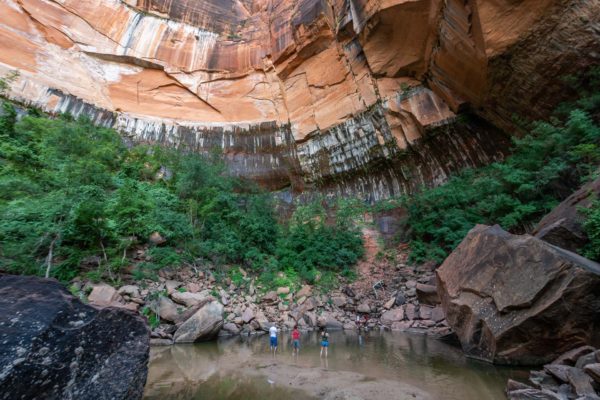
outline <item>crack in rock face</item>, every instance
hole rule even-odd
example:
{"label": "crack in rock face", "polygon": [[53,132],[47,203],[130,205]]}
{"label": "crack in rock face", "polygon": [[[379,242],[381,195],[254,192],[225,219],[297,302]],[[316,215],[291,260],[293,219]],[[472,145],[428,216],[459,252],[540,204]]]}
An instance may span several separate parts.
{"label": "crack in rock face", "polygon": [[[90,116],[95,123],[116,128],[135,141],[184,146],[201,154],[220,146],[232,173],[255,180],[270,190],[316,191],[378,199],[410,192],[423,183],[434,186],[446,180],[449,173],[466,166],[480,166],[502,157],[510,146],[505,136],[490,132],[492,126],[512,133],[514,114],[542,119],[570,93],[556,78],[557,71],[566,76],[598,62],[599,31],[589,28],[600,23],[600,3],[569,0],[482,1],[394,0],[390,1],[354,0],[349,2],[208,0],[143,0],[83,2],[76,0],[5,0],[0,6],[0,76],[19,69],[21,75],[12,84],[7,96],[51,112]],[[450,155],[429,154],[434,133],[453,131],[442,145],[453,145]],[[459,116],[467,110],[478,115],[466,125]],[[413,155],[409,162],[402,162],[407,152]]]}
{"label": "crack in rock face", "polygon": [[149,353],[149,330],[143,318],[132,311],[114,308],[97,309],[84,304],[69,294],[56,280],[31,277],[0,275],[0,307],[3,311],[0,315],[0,382],[2,399],[27,398],[66,399],[141,399],[146,378]]}

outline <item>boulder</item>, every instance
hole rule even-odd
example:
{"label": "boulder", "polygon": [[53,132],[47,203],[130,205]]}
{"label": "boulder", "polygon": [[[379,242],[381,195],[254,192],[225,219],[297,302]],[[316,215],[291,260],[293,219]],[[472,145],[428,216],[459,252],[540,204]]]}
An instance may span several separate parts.
{"label": "boulder", "polygon": [[186,287],[188,292],[195,293],[199,292],[201,288],[199,284],[192,282],[191,282],[186,285]]}
{"label": "boulder", "polygon": [[574,366],[577,361],[580,357],[589,353],[594,353],[594,347],[587,345],[581,346],[573,349],[561,355],[551,363],[554,364],[562,364],[567,365]]}
{"label": "boulder", "polygon": [[208,290],[197,293],[185,292],[180,292],[176,291],[171,294],[171,297],[174,301],[187,307],[191,307],[200,303],[204,301],[210,294]]}
{"label": "boulder", "polygon": [[529,380],[531,382],[535,385],[536,388],[541,389],[548,389],[556,392],[559,390],[560,386],[559,382],[552,376],[548,373],[542,370],[543,371],[530,371]]}
{"label": "boulder", "polygon": [[575,252],[589,242],[589,240],[582,226],[582,222],[586,219],[579,210],[581,208],[586,208],[590,206],[594,198],[600,197],[600,177],[582,187],[558,205],[540,221],[534,230],[533,234],[537,237],[547,242],[562,248]]}
{"label": "boulder", "polygon": [[255,320],[258,323],[260,330],[267,332],[268,332],[273,323],[269,322],[265,317],[262,317]]}
{"label": "boulder", "polygon": [[240,331],[239,327],[234,323],[229,322],[224,324],[222,330],[232,335],[238,334]]}
{"label": "boulder", "polygon": [[506,391],[509,392],[517,390],[529,389],[533,389],[532,387],[526,384],[513,380],[514,379],[509,379],[507,383]]}
{"label": "boulder", "polygon": [[384,309],[388,310],[391,309],[394,305],[396,301],[397,300],[393,297],[392,297],[383,305]]}
{"label": "boulder", "polygon": [[406,299],[404,295],[403,294],[399,292],[396,296],[395,299],[395,305],[397,306],[401,306],[405,304],[406,303]]}
{"label": "boulder", "polygon": [[276,292],[272,291],[270,291],[263,296],[261,300],[262,303],[271,304],[276,303],[279,299]]}
{"label": "boulder", "polygon": [[349,286],[345,286],[342,291],[345,295],[351,298],[354,298],[356,295],[353,289]]}
{"label": "boulder", "polygon": [[343,324],[343,330],[347,330],[352,331],[357,329],[357,327],[355,323],[353,322],[348,322]]}
{"label": "boulder", "polygon": [[570,252],[560,249],[530,235],[518,236],[509,234],[497,226],[490,227],[479,225],[470,231],[463,241],[437,271],[438,289],[448,324],[457,335],[466,354],[473,357],[497,363],[512,364],[539,364],[550,361],[567,350],[596,341],[599,332],[600,310],[600,265]]}
{"label": "boulder", "polygon": [[105,284],[100,284],[98,285],[94,285],[90,294],[88,298],[89,303],[96,306],[105,307],[113,304],[118,301],[119,296],[115,288],[109,285]]}
{"label": "boulder", "polygon": [[318,317],[316,322],[318,327],[324,327],[330,330],[342,330],[343,328],[343,324],[339,321],[332,315],[328,313],[326,313]]}
{"label": "boulder", "polygon": [[533,388],[526,389],[521,389],[506,393],[509,400],[563,400],[558,395],[550,391],[546,390],[540,390]]}
{"label": "boulder", "polygon": [[181,311],[177,304],[167,297],[164,296],[160,296],[159,301],[159,314],[160,318],[166,321],[176,322],[177,319]]}
{"label": "boulder", "polygon": [[308,297],[302,304],[302,308],[300,308],[304,311],[309,311],[313,310],[317,307],[317,303],[315,299],[312,297]]}
{"label": "boulder", "polygon": [[596,354],[597,353],[593,352],[580,356],[575,365],[576,368],[582,369],[587,365],[596,363]]}
{"label": "boulder", "polygon": [[312,293],[312,287],[309,285],[304,285],[297,293],[296,295],[298,298],[303,297],[309,297]]}
{"label": "boulder", "polygon": [[592,378],[582,370],[578,368],[571,368],[567,374],[569,382],[574,389],[576,394],[581,397],[588,397],[589,395],[590,400],[595,399],[600,399],[596,394],[594,389],[592,385]]}
{"label": "boulder", "polygon": [[401,308],[398,308],[387,311],[381,315],[380,320],[383,325],[387,326],[391,326],[394,322],[398,322],[403,320],[404,318],[404,310]]}
{"label": "boulder", "polygon": [[255,317],[254,313],[251,307],[247,307],[244,311],[241,317],[244,323],[248,323],[254,319]]}
{"label": "boulder", "polygon": [[343,307],[347,304],[347,298],[344,296],[336,296],[331,298],[332,302],[335,306],[340,308]]}
{"label": "boulder", "polygon": [[207,304],[211,302],[217,300],[211,296],[207,296],[207,297],[197,304],[183,311],[179,310],[180,312],[176,318],[174,322],[179,327],[184,322],[192,316],[199,310]]}
{"label": "boulder", "polygon": [[165,283],[165,287],[167,291],[168,294],[170,295],[176,291],[182,284],[181,282],[174,280],[167,280]]}
{"label": "boulder", "polygon": [[431,318],[434,322],[438,323],[444,320],[445,319],[445,315],[442,307],[440,306],[435,306],[431,311]]}
{"label": "boulder", "polygon": [[290,288],[288,287],[278,287],[276,293],[278,294],[276,295],[284,294],[286,295],[290,293]]}
{"label": "boulder", "polygon": [[417,310],[416,306],[413,304],[407,304],[405,307],[405,315],[408,320],[414,320],[419,318],[419,313]]}
{"label": "boulder", "polygon": [[165,243],[166,243],[167,240],[158,232],[154,232],[150,235],[149,240],[153,245],[159,246]]}
{"label": "boulder", "polygon": [[595,363],[593,364],[589,364],[584,367],[584,371],[598,384],[600,384],[600,363]]}
{"label": "boulder", "polygon": [[308,312],[304,313],[304,318],[307,324],[311,327],[316,327],[318,324],[318,319],[315,313],[313,312]]}
{"label": "boulder", "polygon": [[173,344],[173,343],[172,339],[162,338],[151,338],[150,341],[150,345],[153,346],[169,346]]}
{"label": "boulder", "polygon": [[416,290],[417,298],[420,304],[425,304],[434,306],[440,303],[440,300],[438,295],[436,286],[427,284],[417,283]]}
{"label": "boulder", "polygon": [[575,368],[570,366],[564,365],[554,364],[544,365],[544,371],[548,373],[561,382],[569,382],[568,375],[569,370]]}
{"label": "boulder", "polygon": [[175,343],[188,343],[209,340],[215,337],[223,325],[223,305],[216,301],[213,301],[206,304],[193,315],[184,322],[180,326],[175,333],[174,338]]}
{"label": "boulder", "polygon": [[343,328],[343,324],[338,320],[335,317],[329,316],[326,319],[325,327],[329,330],[342,330]]}
{"label": "boulder", "polygon": [[419,315],[421,319],[428,320],[432,319],[432,314],[433,308],[428,306],[423,306],[422,304],[419,308]]}
{"label": "boulder", "polygon": [[125,285],[120,288],[119,289],[117,293],[120,295],[127,295],[133,298],[139,298],[140,296],[139,287],[135,285]]}
{"label": "boulder", "polygon": [[366,302],[359,305],[356,310],[360,313],[370,313],[371,311],[371,309],[368,303],[367,304]]}
{"label": "boulder", "polygon": [[391,324],[390,329],[393,331],[404,331],[412,327],[413,323],[412,321],[396,321]]}
{"label": "boulder", "polygon": [[3,399],[141,399],[147,375],[150,333],[144,318],[131,311],[111,307],[98,309],[84,304],[74,297],[56,280],[31,277],[0,275],[0,369],[0,385]]}
{"label": "boulder", "polygon": [[294,309],[288,313],[288,316],[296,321],[297,321],[303,317],[303,313],[302,311],[298,309]]}

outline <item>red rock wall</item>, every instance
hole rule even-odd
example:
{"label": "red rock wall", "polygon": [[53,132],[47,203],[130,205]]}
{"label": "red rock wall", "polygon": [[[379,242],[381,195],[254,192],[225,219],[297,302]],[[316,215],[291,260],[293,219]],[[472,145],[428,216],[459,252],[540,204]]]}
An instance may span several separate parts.
{"label": "red rock wall", "polygon": [[[456,114],[467,108],[508,131],[515,112],[542,118],[560,99],[564,87],[555,77],[598,62],[599,33],[591,27],[600,23],[600,3],[580,0],[306,0],[295,1],[237,0],[0,0],[0,75],[17,68],[21,74],[8,95],[48,110],[88,114],[138,140],[190,146],[201,152],[218,145],[225,150],[233,172],[256,179],[273,190],[291,186],[297,191],[314,188],[339,193],[360,193],[377,198],[410,191],[420,184],[438,184],[459,167],[489,162],[506,152],[506,142],[484,122],[466,129],[456,122]],[[453,133],[442,141],[471,144],[451,146],[454,155],[426,154],[406,162],[405,154],[426,151],[431,135],[444,126]]]}

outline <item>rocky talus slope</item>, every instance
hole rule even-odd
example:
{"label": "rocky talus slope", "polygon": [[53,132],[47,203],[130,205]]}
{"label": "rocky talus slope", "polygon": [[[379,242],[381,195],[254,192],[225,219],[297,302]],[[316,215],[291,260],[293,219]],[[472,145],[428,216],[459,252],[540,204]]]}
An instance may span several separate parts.
{"label": "rocky talus slope", "polygon": [[[188,267],[160,270],[158,280],[145,280],[117,287],[102,283],[87,282],[76,279],[72,284],[72,290],[78,291],[81,297],[96,307],[110,307],[125,308],[158,318],[152,332],[151,344],[162,345],[210,340],[220,336],[265,334],[273,324],[283,330],[290,330],[296,325],[305,332],[325,327],[334,330],[382,329],[427,334],[440,337],[450,333],[436,290],[434,271],[430,268],[417,269],[406,264],[406,254],[401,252],[391,259],[377,260],[370,257],[360,263],[362,272],[355,283],[341,281],[338,288],[325,292],[308,284],[298,288],[282,287],[269,291],[243,270],[243,278],[235,283],[229,277],[218,282],[211,272]],[[142,248],[138,253],[138,261],[142,263],[146,256]]]}
{"label": "rocky talus slope", "polygon": [[[536,118],[545,116],[554,105],[570,93],[558,77],[579,71],[598,61],[600,5],[597,1],[569,0],[466,0],[310,0],[290,1],[244,0],[209,0],[200,2],[185,0],[1,0],[0,5],[0,76],[16,69],[20,72],[7,95],[50,111],[89,115],[99,124],[116,127],[136,141],[184,146],[200,153],[217,146],[223,149],[232,172],[257,180],[272,189],[292,189],[295,193],[314,189],[331,193],[358,194],[374,200],[410,191],[420,184],[438,184],[457,168],[487,163],[503,155],[509,143],[495,126],[510,130],[514,113]],[[468,108],[479,117],[461,118],[461,113]]]}

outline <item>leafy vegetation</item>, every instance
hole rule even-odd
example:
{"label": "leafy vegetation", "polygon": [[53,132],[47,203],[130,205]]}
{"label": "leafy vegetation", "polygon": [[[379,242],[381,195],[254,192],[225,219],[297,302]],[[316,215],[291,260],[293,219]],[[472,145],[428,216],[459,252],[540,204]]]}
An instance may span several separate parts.
{"label": "leafy vegetation", "polygon": [[[341,222],[331,225],[325,223],[325,207],[319,202],[299,208],[288,224],[277,220],[272,197],[254,185],[227,174],[222,157],[217,152],[206,157],[157,147],[138,146],[128,149],[114,130],[95,126],[85,118],[74,120],[67,115],[52,119],[37,112],[30,112],[19,119],[15,105],[4,101],[0,122],[0,269],[17,273],[53,276],[65,281],[85,272],[92,280],[109,279],[116,280],[124,267],[135,265],[134,276],[138,278],[155,276],[158,269],[185,265],[226,270],[234,264],[260,275],[264,283],[272,285],[285,281],[297,284],[301,281],[316,282],[324,271],[344,272],[347,276],[363,251],[360,233],[349,219],[343,216],[346,206],[337,207]],[[148,246],[144,261],[134,261],[135,249]],[[157,234],[166,242],[160,245],[153,244],[149,237]]]}
{"label": "leafy vegetation", "polygon": [[583,254],[587,257],[594,260],[600,261],[600,200],[596,199],[589,208],[580,210],[586,217],[586,219],[583,225],[585,231],[589,238],[590,242],[583,250],[584,250]]}
{"label": "leafy vegetation", "polygon": [[[512,154],[503,161],[481,168],[464,170],[439,187],[424,190],[417,194],[399,201],[409,210],[408,224],[411,229],[411,260],[418,263],[427,260],[442,261],[462,240],[468,231],[476,224],[499,224],[505,229],[517,233],[525,232],[561,200],[582,183],[594,176],[600,163],[600,129],[593,119],[600,110],[600,68],[594,68],[582,77],[568,77],[569,81],[580,94],[579,101],[561,104],[557,109],[556,116],[547,122],[537,122],[532,125],[530,133],[521,138],[515,138]],[[590,211],[587,225],[591,239],[596,240],[600,234],[600,227],[597,223],[597,211]],[[597,259],[600,255],[589,250],[587,255]],[[599,248],[597,241],[595,249]]]}

